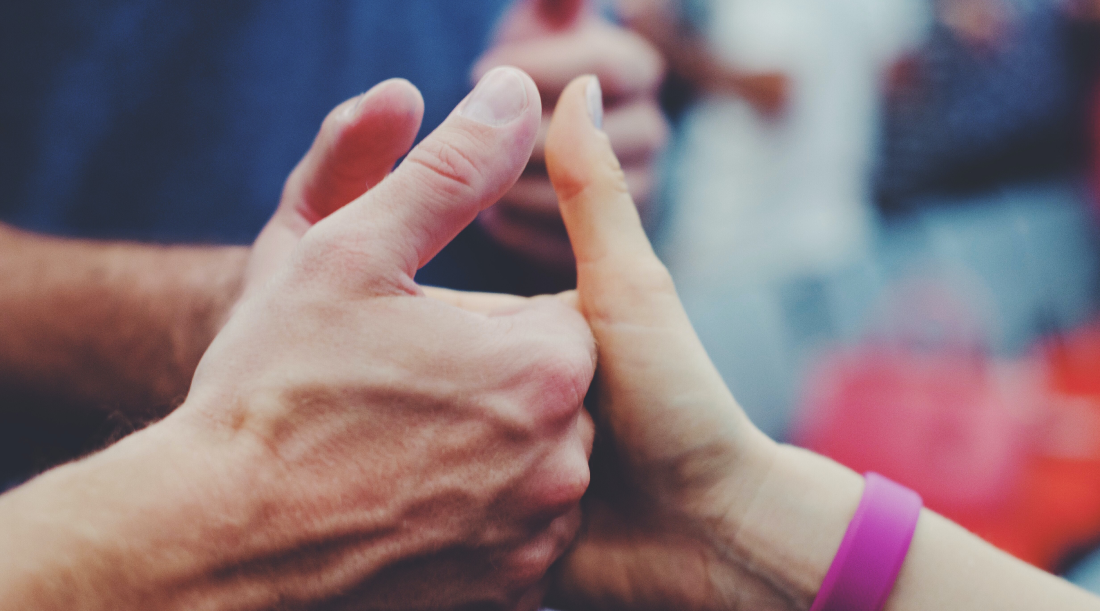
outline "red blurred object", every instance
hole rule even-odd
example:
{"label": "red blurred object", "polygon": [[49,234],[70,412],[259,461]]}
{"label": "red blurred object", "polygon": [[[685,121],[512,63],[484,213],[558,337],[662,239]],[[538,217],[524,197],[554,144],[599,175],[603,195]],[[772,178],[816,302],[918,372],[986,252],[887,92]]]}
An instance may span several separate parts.
{"label": "red blurred object", "polygon": [[1029,360],[1014,362],[988,360],[968,351],[932,350],[873,344],[829,355],[810,378],[807,396],[795,432],[795,442],[860,471],[875,470],[921,493],[928,507],[952,519],[997,546],[1042,568],[1053,569],[1069,552],[1100,537],[1100,325],[1042,345]]}

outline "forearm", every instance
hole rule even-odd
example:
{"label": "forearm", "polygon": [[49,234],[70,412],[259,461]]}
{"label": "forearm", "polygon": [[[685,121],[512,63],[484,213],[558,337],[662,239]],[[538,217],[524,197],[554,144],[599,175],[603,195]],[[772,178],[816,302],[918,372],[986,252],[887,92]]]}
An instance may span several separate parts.
{"label": "forearm", "polygon": [[[724,535],[730,556],[760,572],[791,609],[808,609],[829,567],[862,496],[862,478],[851,470],[820,456],[788,446],[777,447],[773,463],[748,509]],[[989,609],[1032,611],[1038,609],[1100,609],[1100,601],[1066,582],[1007,555],[935,513],[924,510],[906,560],[887,606],[887,611],[971,611]]]}
{"label": "forearm", "polygon": [[264,514],[242,490],[242,478],[257,477],[255,454],[244,444],[181,431],[187,427],[157,425],[125,439],[101,453],[51,471],[0,498],[0,611],[105,611],[199,609],[215,611],[261,609],[274,607],[273,588],[263,588],[236,568],[248,562],[241,549],[253,548]]}
{"label": "forearm", "polygon": [[[161,594],[179,588],[186,572],[180,565],[198,560],[194,557],[181,558],[176,545],[164,545],[172,536],[193,536],[170,518],[184,507],[172,503],[182,499],[169,485],[182,483],[180,474],[171,472],[171,462],[162,459],[177,452],[170,439],[162,440],[159,453],[147,452],[133,436],[112,447],[110,451],[54,470],[0,498],[0,577],[0,609],[59,610],[137,609],[142,604],[155,604],[155,608],[174,608],[168,595],[152,600],[148,593],[160,590]],[[158,532],[149,525],[150,516],[159,516],[165,526],[176,525]],[[177,559],[161,557],[160,553],[171,548]],[[150,545],[150,537],[160,545]]]}
{"label": "forearm", "polygon": [[240,289],[247,249],[228,247],[169,247],[56,239],[24,233],[0,226],[0,400],[0,404],[30,412],[33,417],[68,419],[120,412],[129,419],[146,420],[161,416],[184,397],[198,361],[225,318]]}

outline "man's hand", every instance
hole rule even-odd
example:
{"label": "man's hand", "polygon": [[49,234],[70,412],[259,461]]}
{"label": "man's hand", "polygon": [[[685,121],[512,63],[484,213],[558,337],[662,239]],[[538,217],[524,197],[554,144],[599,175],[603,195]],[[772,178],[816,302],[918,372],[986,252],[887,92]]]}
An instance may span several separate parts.
{"label": "man's hand", "polygon": [[508,190],[522,171],[536,139],[542,109],[534,82],[516,69],[492,71],[442,126],[413,150],[399,168],[376,187],[308,230],[286,264],[243,303],[204,356],[185,404],[169,417],[88,460],[55,470],[0,499],[0,609],[309,608],[343,609],[534,608],[540,601],[543,574],[571,541],[579,521],[578,502],[587,485],[592,426],[581,404],[595,367],[594,343],[584,319],[558,298],[501,300],[441,292],[428,299],[412,276],[467,224]]}
{"label": "man's hand", "polygon": [[[603,127],[624,167],[630,191],[645,216],[656,186],[655,165],[667,139],[668,127],[656,96],[664,71],[663,59],[645,39],[604,19],[586,0],[520,0],[503,20],[492,48],[476,63],[473,73],[476,79],[495,66],[512,64],[528,72],[538,85],[545,107],[551,108],[568,82],[581,74],[595,74],[600,78],[607,107]],[[550,116],[546,115],[531,162],[513,189],[497,205],[483,212],[478,222],[497,242],[537,263],[554,270],[572,267],[573,257],[557,206],[557,199],[546,175],[543,146]]]}

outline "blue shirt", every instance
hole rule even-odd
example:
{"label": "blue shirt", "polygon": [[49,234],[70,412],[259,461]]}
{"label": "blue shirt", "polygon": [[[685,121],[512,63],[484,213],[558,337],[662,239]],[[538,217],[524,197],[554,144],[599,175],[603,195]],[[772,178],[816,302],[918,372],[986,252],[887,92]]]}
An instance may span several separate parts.
{"label": "blue shirt", "polygon": [[[483,50],[508,0],[327,0],[102,0],[40,0],[4,3],[0,10],[0,188],[0,220],[36,231],[83,237],[196,243],[250,243],[276,208],[285,178],[306,151],[326,114],[338,103],[389,77],[405,77],[421,88],[427,107],[422,135],[436,126],[469,90],[469,67]],[[467,232],[418,278],[430,283],[480,290],[521,290],[515,283],[525,272],[474,230]]]}

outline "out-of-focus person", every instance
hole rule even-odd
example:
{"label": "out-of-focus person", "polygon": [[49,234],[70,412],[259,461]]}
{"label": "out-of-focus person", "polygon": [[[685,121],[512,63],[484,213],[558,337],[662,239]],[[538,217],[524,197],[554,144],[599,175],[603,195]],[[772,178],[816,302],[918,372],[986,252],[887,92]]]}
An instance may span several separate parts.
{"label": "out-of-focus person", "polygon": [[[672,69],[682,66],[700,82],[700,96],[682,115],[679,133],[670,158],[667,218],[656,236],[657,248],[677,280],[685,305],[717,365],[758,425],[771,435],[783,436],[796,398],[800,373],[815,343],[832,334],[833,317],[828,300],[830,279],[865,258],[873,238],[875,215],[868,186],[873,166],[880,90],[888,65],[920,37],[925,9],[920,1],[865,2],[840,0],[822,2],[735,0],[726,2],[633,2],[633,23],[656,39],[691,40],[691,45],[669,56]],[[742,80],[733,96],[728,81],[734,77]]]}

